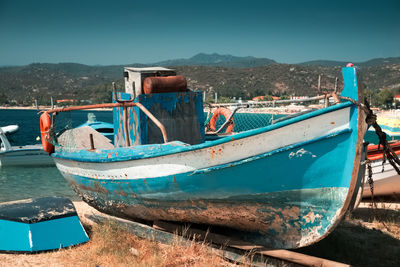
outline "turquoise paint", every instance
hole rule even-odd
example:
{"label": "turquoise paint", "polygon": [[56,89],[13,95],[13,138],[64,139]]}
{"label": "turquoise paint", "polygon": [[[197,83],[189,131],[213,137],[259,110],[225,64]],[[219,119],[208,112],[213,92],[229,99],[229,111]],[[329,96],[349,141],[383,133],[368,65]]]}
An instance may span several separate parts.
{"label": "turquoise paint", "polygon": [[[196,117],[199,125],[200,137],[200,142],[204,142],[205,138],[204,125],[203,127],[204,119],[202,96],[201,92],[194,92],[190,91],[188,92],[149,94],[143,94],[136,97],[133,101],[135,103],[140,103],[151,112],[157,118],[163,123],[164,118],[164,126],[168,129],[170,121],[181,118],[184,114],[178,114],[178,107],[185,112],[194,112],[194,114],[185,114],[187,118]],[[128,123],[131,126],[129,132],[130,145],[144,145],[149,143],[150,134],[154,135],[149,128],[149,124],[154,123],[137,107],[127,107]],[[119,107],[120,108],[113,108],[114,127],[115,137],[115,144],[119,147],[125,147],[126,139],[123,122],[123,108]],[[125,93],[118,93],[118,98],[122,100],[128,100],[132,98],[131,94]],[[193,103],[195,108],[192,110],[190,105],[184,105],[184,103]],[[164,115],[167,111],[169,115],[167,119]],[[123,140],[118,140],[122,137]],[[161,138],[159,143],[162,143]],[[120,136],[117,135],[121,132]]]}
{"label": "turquoise paint", "polygon": [[[34,223],[25,223],[6,220],[0,220],[0,251],[32,252],[36,251],[51,250],[58,249],[87,242],[89,239],[79,220],[78,216],[70,216]],[[31,241],[29,237],[31,234]]]}
{"label": "turquoise paint", "polygon": [[272,155],[278,153],[292,149],[301,147],[305,145],[309,144],[328,138],[334,137],[338,135],[351,132],[351,129],[348,128],[334,133],[329,134],[331,135],[324,136],[311,140],[305,141],[307,142],[302,142],[270,151],[266,153],[262,154],[249,158],[244,159],[239,161],[229,163],[221,165],[210,167],[209,168],[196,170],[193,174],[198,174],[203,172],[207,172],[214,171],[220,169],[236,166],[242,164]]}
{"label": "turquoise paint", "polygon": [[359,83],[361,86],[361,75],[360,70],[353,67],[344,67],[346,68],[342,68],[342,73],[344,81],[344,88],[340,94],[341,96],[348,97],[356,101],[360,100],[359,99],[358,92],[359,92],[358,87]]}
{"label": "turquoise paint", "polygon": [[29,239],[29,225],[24,223],[5,220],[0,219],[0,251],[31,251]]}
{"label": "turquoise paint", "polygon": [[84,230],[79,220],[78,216],[70,216],[57,219],[50,220],[32,224],[31,223],[30,227],[32,234],[32,245],[33,243],[32,251],[36,251],[49,250],[63,248],[87,242],[89,239]]}
{"label": "turquoise paint", "polygon": [[[88,178],[76,176],[70,177],[80,184],[90,187],[94,187],[93,183],[98,181],[109,193],[106,198],[117,200],[121,198],[120,194],[113,194],[114,191],[123,191],[128,194],[134,193],[138,198],[155,199],[186,200],[193,199],[227,199],[244,195],[280,191],[332,187],[349,187],[352,166],[343,168],[350,159],[347,153],[351,132],[345,131],[340,134],[312,143],[298,145],[286,150],[278,150],[270,154],[244,161],[239,164],[233,163],[231,167],[227,164],[220,168],[216,167],[204,170],[167,176],[142,179],[115,179],[109,180]],[[302,156],[290,156],[296,154],[301,149],[309,151]],[[331,169],[331,159],[335,159],[338,168]],[[125,203],[138,200],[126,196]],[[322,181],[316,177],[325,177]]]}

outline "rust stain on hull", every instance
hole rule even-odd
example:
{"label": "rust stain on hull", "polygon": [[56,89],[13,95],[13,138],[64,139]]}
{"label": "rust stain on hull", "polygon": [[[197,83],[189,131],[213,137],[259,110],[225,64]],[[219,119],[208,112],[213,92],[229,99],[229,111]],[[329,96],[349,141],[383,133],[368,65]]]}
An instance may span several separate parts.
{"label": "rust stain on hull", "polygon": [[[211,202],[200,200],[165,202],[157,202],[157,204],[150,200],[147,201],[137,197],[133,192],[128,195],[138,200],[128,205],[118,201],[108,201],[104,202],[100,199],[93,198],[92,195],[81,194],[85,201],[91,202],[94,207],[109,214],[118,216],[121,214],[136,219],[142,219],[152,221],[160,220],[186,222],[205,224],[228,227],[241,231],[252,232],[259,236],[263,245],[275,248],[294,248],[303,246],[308,244],[321,236],[321,232],[325,231],[320,223],[325,214],[321,215],[323,209],[317,209],[314,207],[300,207],[296,205],[282,205],[278,208],[276,204],[254,203],[248,203]],[[86,201],[84,197],[89,197]],[[331,218],[333,223],[335,218]]]}
{"label": "rust stain on hull", "polygon": [[101,193],[105,194],[109,194],[108,190],[102,186],[100,184],[98,181],[94,181],[93,183],[93,187],[89,186],[87,186],[80,184],[79,185],[75,183],[75,186],[82,190],[85,190],[93,192]]}

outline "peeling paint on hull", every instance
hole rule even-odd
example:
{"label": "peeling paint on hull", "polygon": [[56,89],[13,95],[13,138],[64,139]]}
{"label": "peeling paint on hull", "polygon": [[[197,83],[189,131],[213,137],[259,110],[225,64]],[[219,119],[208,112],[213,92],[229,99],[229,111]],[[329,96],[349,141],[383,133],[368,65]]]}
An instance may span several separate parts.
{"label": "peeling paint on hull", "polygon": [[[109,214],[137,219],[189,222],[229,227],[246,231],[253,241],[272,248],[294,248],[309,245],[329,231],[337,220],[348,192],[349,174],[353,165],[346,163],[348,158],[341,156],[347,152],[350,132],[344,132],[343,134],[305,145],[257,157],[253,160],[249,160],[206,171],[198,171],[162,177],[137,179],[119,178],[121,170],[115,169],[116,178],[102,179],[74,174],[69,164],[74,165],[72,161],[57,159],[57,166],[66,179],[83,200],[96,208]],[[336,163],[343,167],[332,169],[323,179],[319,179],[331,164],[326,158],[337,158]],[[276,166],[286,160],[291,168],[276,168]],[[93,163],[93,170],[102,163]]]}
{"label": "peeling paint on hull", "polygon": [[349,188],[322,188],[295,190],[243,196],[224,199],[211,199],[175,201],[153,199],[133,198],[128,202],[120,200],[113,200],[102,194],[95,194],[91,191],[84,190],[75,183],[70,181],[71,185],[84,201],[104,212],[112,215],[128,217],[135,219],[177,221],[229,227],[247,232],[240,234],[241,238],[265,246],[273,248],[295,248],[308,245],[326,233],[337,219]]}

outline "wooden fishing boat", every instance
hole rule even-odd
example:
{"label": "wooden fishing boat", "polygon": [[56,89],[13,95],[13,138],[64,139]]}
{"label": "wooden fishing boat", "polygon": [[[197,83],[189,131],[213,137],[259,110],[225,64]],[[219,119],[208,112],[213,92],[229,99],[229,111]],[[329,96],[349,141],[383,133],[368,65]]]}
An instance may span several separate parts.
{"label": "wooden fishing boat", "polygon": [[[230,134],[207,136],[204,130],[204,113],[201,93],[188,90],[181,84],[182,78],[174,78],[169,69],[158,69],[153,73],[148,69],[125,68],[126,92],[114,97],[115,103],[48,110],[41,115],[41,123],[44,146],[52,155],[60,172],[84,201],[99,210],[113,215],[152,221],[158,220],[188,222],[228,227],[241,230],[259,237],[257,242],[272,248],[295,248],[309,245],[323,238],[333,230],[353,203],[364,174],[360,163],[364,156],[363,139],[366,130],[365,113],[358,103],[363,101],[360,81],[355,67],[345,67],[343,73],[345,86],[340,96],[342,100],[329,107],[286,119],[271,125],[238,133],[234,131]],[[100,134],[81,129],[74,129],[70,136],[81,136],[82,140],[76,140],[75,145],[68,147],[56,142],[52,129],[56,118],[50,119],[50,115],[60,112],[100,107],[114,107],[114,145],[107,143]]]}
{"label": "wooden fishing boat", "polygon": [[[378,145],[369,145],[367,151],[367,158],[371,161],[373,184],[373,188],[374,196],[389,196],[396,195],[400,196],[400,176],[394,168],[390,164],[387,160],[383,163],[383,147]],[[398,155],[400,154],[400,141],[394,141],[390,143],[390,145],[394,152]],[[363,190],[363,197],[367,198],[372,196],[370,186],[368,183],[365,183]],[[365,174],[368,175],[368,173]]]}

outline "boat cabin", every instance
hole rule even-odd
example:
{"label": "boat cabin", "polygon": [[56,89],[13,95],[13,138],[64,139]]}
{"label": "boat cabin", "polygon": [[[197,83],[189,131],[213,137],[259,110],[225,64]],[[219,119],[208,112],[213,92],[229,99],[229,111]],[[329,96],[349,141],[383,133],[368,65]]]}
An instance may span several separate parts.
{"label": "boat cabin", "polygon": [[[202,93],[188,89],[186,79],[182,76],[177,76],[175,70],[160,67],[140,68],[133,68],[127,67],[124,70],[125,84],[125,92],[119,92],[113,95],[113,102],[122,102],[131,100],[144,106],[165,128],[168,137],[168,141],[179,141],[190,144],[196,144],[204,142],[205,137]],[[158,126],[137,106],[131,107],[119,107],[113,108],[114,130],[114,147],[124,147],[134,145],[139,145],[164,143],[163,135]]]}

